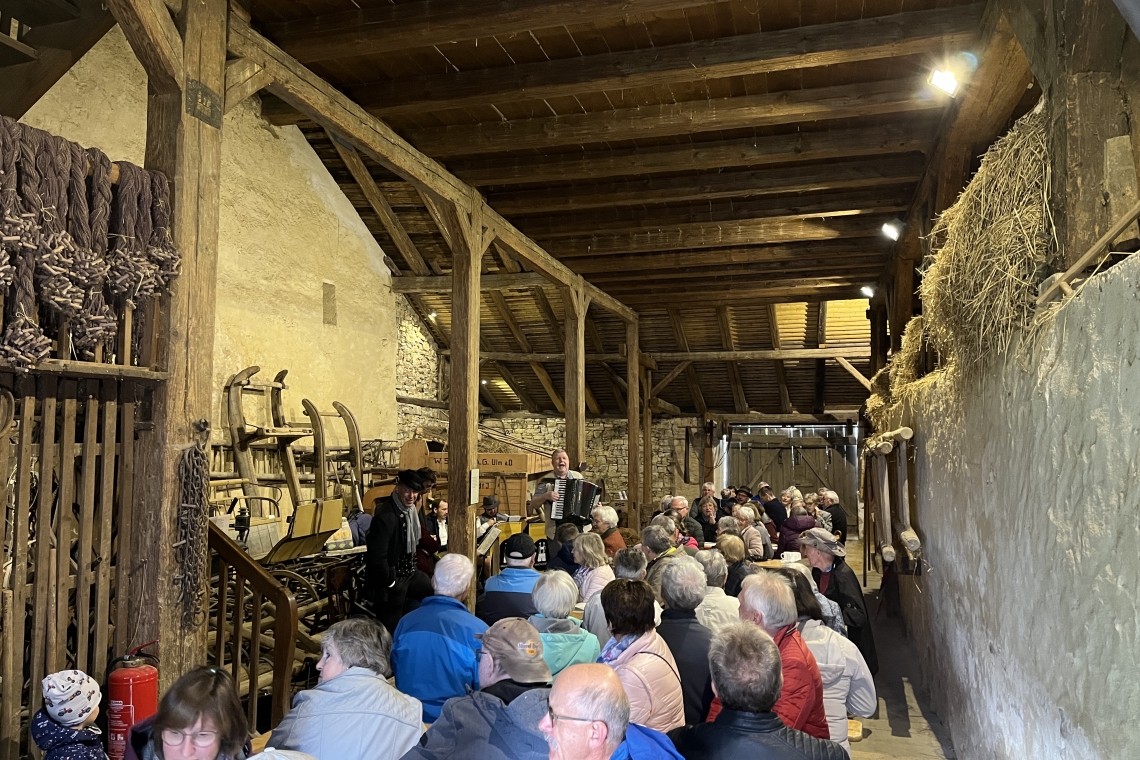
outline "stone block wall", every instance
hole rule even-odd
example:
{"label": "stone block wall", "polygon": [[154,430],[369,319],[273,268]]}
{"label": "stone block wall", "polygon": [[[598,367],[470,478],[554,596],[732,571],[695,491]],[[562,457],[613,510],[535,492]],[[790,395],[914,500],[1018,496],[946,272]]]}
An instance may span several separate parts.
{"label": "stone block wall", "polygon": [[[395,395],[438,400],[440,395],[440,365],[442,358],[434,339],[404,296],[395,294],[397,322],[398,346],[396,354],[395,383]],[[414,437],[446,439],[447,415],[444,410],[397,403],[397,440],[402,442]]]}

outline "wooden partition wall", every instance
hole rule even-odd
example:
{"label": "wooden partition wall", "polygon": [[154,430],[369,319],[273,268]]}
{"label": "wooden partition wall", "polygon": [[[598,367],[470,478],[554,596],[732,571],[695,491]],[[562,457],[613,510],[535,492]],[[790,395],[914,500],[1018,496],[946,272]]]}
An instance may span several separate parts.
{"label": "wooden partition wall", "polygon": [[44,373],[0,376],[0,503],[4,504],[4,579],[0,620],[3,635],[0,656],[0,760],[19,758],[28,717],[42,706],[41,680],[50,672],[71,668],[81,669],[102,683],[111,659],[144,642],[135,641],[126,590],[132,570],[121,547],[130,546],[133,514],[135,411],[145,389],[135,381],[118,379],[72,379]]}

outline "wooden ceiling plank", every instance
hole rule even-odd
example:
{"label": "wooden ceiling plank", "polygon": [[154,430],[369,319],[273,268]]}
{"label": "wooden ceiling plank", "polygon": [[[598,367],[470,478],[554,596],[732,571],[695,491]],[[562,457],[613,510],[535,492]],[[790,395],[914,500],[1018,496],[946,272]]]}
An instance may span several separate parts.
{"label": "wooden ceiling plank", "polygon": [[424,48],[467,40],[503,36],[579,23],[585,18],[596,22],[662,12],[692,5],[693,0],[627,0],[619,4],[606,0],[476,0],[462,3],[440,3],[423,0],[404,4],[385,4],[364,9],[339,12],[266,25],[266,35],[303,63],[372,55],[416,48]]}
{"label": "wooden ceiling plank", "polygon": [[863,387],[869,391],[871,390],[871,382],[843,356],[835,356],[835,360],[857,380]]}
{"label": "wooden ceiling plank", "polygon": [[[775,376],[779,387],[781,413],[792,413],[796,411],[792,405],[790,397],[784,363],[781,359],[773,362]],[[781,350],[781,340],[777,312],[775,304],[770,304],[766,306],[769,326],[769,335],[773,350]]]}
{"label": "wooden ceiling plank", "polygon": [[918,112],[943,109],[949,96],[924,94],[911,78],[808,89],[783,91],[725,99],[682,102],[600,112],[430,128],[406,131],[410,140],[421,151],[437,158],[548,148],[561,145],[577,145],[776,125],[808,121]]}
{"label": "wooden ceiling plank", "polygon": [[524,387],[517,379],[504,362],[494,362],[493,364],[496,371],[520,400],[524,407],[528,411],[536,413],[539,409],[533,399],[527,392]]}
{"label": "wooden ceiling plank", "polygon": [[[689,392],[698,414],[704,414],[707,408],[697,373],[691,363],[683,368]],[[683,320],[677,308],[671,308],[667,310],[674,339],[680,351],[685,352],[690,350]],[[653,397],[656,393],[650,393],[649,398]]]}
{"label": "wooden ceiling plank", "polygon": [[[648,87],[764,73],[967,48],[976,35],[984,3],[967,6],[921,11],[766,32],[722,37],[679,44],[527,63],[414,77],[350,87],[345,94],[377,116],[402,115],[528,100],[540,100],[597,92]],[[347,47],[347,54],[358,55],[357,51]]]}
{"label": "wooden ceiling plank", "polygon": [[[745,414],[749,412],[748,402],[744,391],[738,363],[731,359],[725,362],[732,388],[735,409],[738,414]],[[730,306],[718,306],[717,311],[718,324],[723,350],[730,354],[737,352],[735,341],[732,330]]]}
{"label": "wooden ceiling plank", "polygon": [[777,262],[791,262],[812,257],[829,260],[841,261],[846,257],[859,257],[871,255],[888,256],[889,250],[872,242],[853,240],[836,240],[811,243],[729,248],[694,251],[678,251],[624,256],[616,255],[568,259],[568,263],[576,272],[585,275],[619,272],[652,272],[690,267],[706,267]]}
{"label": "wooden ceiling plank", "polygon": [[[600,365],[606,370],[605,376],[620,410],[624,411],[626,406],[625,391],[625,385],[616,381],[620,376],[608,365],[604,364]],[[595,320],[587,311],[586,322],[586,333],[593,349],[597,354],[605,353],[604,343]]]}
{"label": "wooden ceiling plank", "polygon": [[[430,275],[428,276],[405,277],[393,282],[393,291],[401,293],[451,293],[452,277],[448,275],[438,276]],[[536,273],[520,273],[518,274],[486,274],[481,277],[480,286],[482,290],[528,289],[543,284],[546,278]]]}
{"label": "wooden ceiling plank", "polygon": [[[762,349],[663,351],[641,352],[641,360],[644,366],[657,366],[657,362],[678,362],[689,361],[698,364],[702,362],[769,362],[775,360],[796,360],[833,359],[840,357],[851,359],[865,359],[870,357],[870,348],[866,346],[836,346],[823,349],[782,349],[778,350]],[[499,361],[523,363],[538,362],[562,363],[565,357],[562,352],[546,353],[499,351],[483,349],[480,354],[480,361]],[[586,363],[606,363],[624,361],[624,356],[620,354],[585,354]]]}
{"label": "wooden ceiling plank", "polygon": [[[518,322],[503,294],[500,290],[491,290],[490,295],[493,304],[500,317],[524,353],[532,353],[531,344]],[[539,361],[529,361],[531,368],[559,413],[565,413],[565,405],[561,396],[557,391],[548,372]]]}
{"label": "wooden ceiling plank", "polygon": [[[826,359],[817,359],[815,363],[815,396],[813,408],[813,412],[822,414],[826,407],[825,399],[826,393]],[[817,318],[815,328],[815,339],[816,347],[823,349],[826,345],[826,335],[828,302],[822,300],[818,305]]]}

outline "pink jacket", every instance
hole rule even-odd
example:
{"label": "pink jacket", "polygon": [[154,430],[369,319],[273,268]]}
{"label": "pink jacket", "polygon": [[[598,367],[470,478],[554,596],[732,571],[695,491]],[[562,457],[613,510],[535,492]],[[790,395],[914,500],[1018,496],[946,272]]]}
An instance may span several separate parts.
{"label": "pink jacket", "polygon": [[622,683],[630,704],[630,721],[664,733],[685,725],[683,698],[678,668],[668,644],[652,629],[637,639],[623,652],[611,664]]}
{"label": "pink jacket", "polygon": [[616,579],[612,568],[607,565],[602,566],[588,571],[582,579],[580,586],[579,602],[587,602],[595,593],[599,592],[610,582]]}

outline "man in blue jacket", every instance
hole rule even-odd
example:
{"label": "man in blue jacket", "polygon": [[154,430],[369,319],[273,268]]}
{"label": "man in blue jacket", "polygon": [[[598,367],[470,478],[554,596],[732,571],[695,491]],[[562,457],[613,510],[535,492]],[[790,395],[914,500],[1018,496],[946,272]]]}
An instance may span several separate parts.
{"label": "man in blue jacket", "polygon": [[487,630],[487,625],[469,612],[464,604],[474,571],[471,561],[462,554],[447,554],[437,563],[432,580],[435,595],[425,598],[420,607],[401,618],[395,632],[391,659],[397,687],[401,692],[419,699],[423,705],[423,721],[430,724],[438,718],[444,702],[451,697],[461,696],[478,687],[478,653],[482,647],[478,636]]}
{"label": "man in blue jacket", "polygon": [[549,709],[537,725],[549,744],[549,760],[682,760],[667,736],[654,730],[629,722],[629,703],[621,682],[613,669],[605,665],[595,663],[569,666],[556,677],[548,698]]}
{"label": "man in blue jacket", "polygon": [[501,545],[501,551],[507,566],[498,574],[486,580],[484,596],[477,611],[479,617],[489,625],[508,617],[528,618],[537,612],[532,597],[533,588],[540,575],[533,567],[536,553],[536,544],[525,532],[509,536]]}

